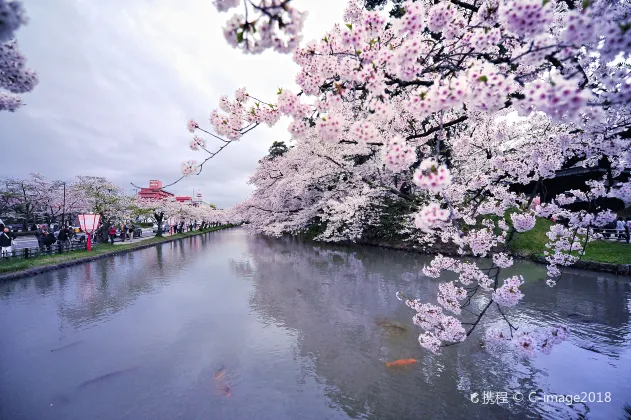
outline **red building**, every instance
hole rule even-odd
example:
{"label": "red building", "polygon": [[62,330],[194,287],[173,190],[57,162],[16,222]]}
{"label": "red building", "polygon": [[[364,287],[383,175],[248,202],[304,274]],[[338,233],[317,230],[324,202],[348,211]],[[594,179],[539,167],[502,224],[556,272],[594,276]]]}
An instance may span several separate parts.
{"label": "red building", "polygon": [[186,203],[191,205],[195,207],[199,207],[199,203],[198,202],[194,202],[191,196],[176,196],[175,199],[179,202]]}
{"label": "red building", "polygon": [[149,188],[142,188],[138,193],[138,197],[145,199],[163,199],[174,196],[173,194],[162,189],[162,182],[158,180],[149,180]]}

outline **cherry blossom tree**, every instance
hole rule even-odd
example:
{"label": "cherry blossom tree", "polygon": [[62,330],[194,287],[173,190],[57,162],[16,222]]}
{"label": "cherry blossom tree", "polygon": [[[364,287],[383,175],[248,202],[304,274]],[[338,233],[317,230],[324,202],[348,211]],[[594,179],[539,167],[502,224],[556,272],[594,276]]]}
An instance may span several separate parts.
{"label": "cherry blossom tree", "polygon": [[14,0],[0,0],[0,111],[9,111],[13,112],[23,105],[22,100],[18,95],[32,90],[38,84],[38,78],[34,71],[25,67],[26,59],[19,49],[15,36],[15,31],[21,26],[27,23],[28,19],[22,5],[22,1]]}
{"label": "cherry blossom tree", "polygon": [[[505,276],[502,271],[513,264],[508,245],[515,236],[533,229],[538,216],[566,222],[554,224],[549,231],[548,286],[560,281],[563,269],[581,258],[589,241],[598,238],[597,229],[615,218],[615,203],[631,201],[629,174],[631,126],[631,56],[631,18],[626,1],[485,0],[478,2],[454,1],[403,1],[391,19],[350,0],[342,24],[336,24],[320,39],[294,49],[292,58],[301,68],[295,80],[302,91],[278,90],[277,100],[259,100],[240,88],[232,101],[225,95],[210,116],[211,130],[202,129],[196,121],[188,121],[189,131],[204,133],[223,143],[210,150],[203,138],[194,136],[190,148],[210,154],[203,162],[189,161],[182,166],[184,176],[200,173],[205,163],[262,122],[272,127],[283,115],[293,119],[288,129],[297,146],[281,156],[263,160],[250,181],[258,187],[251,198],[237,207],[256,231],[271,234],[295,233],[319,221],[326,224],[323,239],[357,239],[365,226],[375,223],[385,196],[408,201],[410,234],[423,241],[439,240],[453,244],[464,259],[437,256],[422,272],[432,278],[447,270],[458,274],[457,280],[440,284],[435,304],[397,294],[416,313],[412,321],[423,330],[418,343],[434,353],[465,340],[479,326],[482,317],[494,315],[505,321],[505,329],[487,329],[488,348],[513,347],[526,356],[550,352],[553,346],[569,336],[564,325],[544,331],[516,323],[514,309],[523,297],[521,275]],[[294,10],[287,1],[244,2],[245,16],[233,16],[224,30],[229,43],[250,54],[271,48],[284,53],[297,45],[303,14]],[[215,1],[220,12],[240,5],[234,1]],[[489,258],[480,261],[466,256]]]}
{"label": "cherry blossom tree", "polygon": [[158,226],[157,236],[162,236],[162,226],[166,219],[175,217],[178,222],[187,222],[201,219],[201,214],[197,208],[188,203],[179,202],[175,198],[171,197],[160,199],[145,199],[137,197],[134,202],[134,205],[139,211],[153,219]]}
{"label": "cherry blossom tree", "polygon": [[39,212],[39,198],[41,191],[37,181],[41,175],[33,173],[26,178],[8,178],[4,180],[5,192],[3,194],[10,204],[11,208],[15,213],[23,215],[23,229],[26,230],[36,219]]}
{"label": "cherry blossom tree", "polygon": [[36,202],[37,212],[45,217],[48,223],[57,221],[64,216],[66,216],[62,222],[72,222],[72,216],[86,207],[85,201],[85,197],[75,186],[74,182],[67,182],[56,180],[47,180],[42,174],[32,174],[30,180],[36,192]]}
{"label": "cherry blossom tree", "polygon": [[130,218],[132,208],[132,198],[125,195],[122,189],[110,181],[103,177],[85,176],[77,176],[74,183],[75,190],[83,197],[79,211],[92,212],[100,215],[100,220],[101,226],[97,234],[100,242],[108,242],[108,232],[110,227],[117,220]]}

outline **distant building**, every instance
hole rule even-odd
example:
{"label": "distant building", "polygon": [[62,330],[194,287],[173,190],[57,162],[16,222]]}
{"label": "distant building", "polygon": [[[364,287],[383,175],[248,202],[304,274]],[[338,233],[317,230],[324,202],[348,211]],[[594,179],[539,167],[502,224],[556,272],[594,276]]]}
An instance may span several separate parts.
{"label": "distant building", "polygon": [[175,197],[176,201],[184,203],[193,203],[192,197],[190,196],[177,196]]}
{"label": "distant building", "polygon": [[149,180],[149,188],[141,188],[138,194],[139,197],[145,199],[163,199],[175,196],[175,195],[162,189],[162,182],[158,180]]}

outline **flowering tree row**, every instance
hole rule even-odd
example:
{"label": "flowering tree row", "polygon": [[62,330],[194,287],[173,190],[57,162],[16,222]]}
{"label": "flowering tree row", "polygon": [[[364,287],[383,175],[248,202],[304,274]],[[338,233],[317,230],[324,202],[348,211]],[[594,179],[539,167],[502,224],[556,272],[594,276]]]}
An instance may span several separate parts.
{"label": "flowering tree row", "polygon": [[15,36],[17,29],[29,21],[20,0],[0,0],[0,111],[9,111],[13,112],[23,104],[19,94],[31,91],[38,83],[37,75],[33,70],[26,68],[26,59],[19,49]]}
{"label": "flowering tree row", "polygon": [[[208,160],[262,122],[272,127],[284,115],[293,119],[288,129],[296,146],[281,157],[264,160],[251,180],[258,187],[253,196],[239,207],[258,230],[277,234],[299,230],[317,219],[328,221],[324,238],[355,238],[379,216],[380,206],[388,196],[409,202],[410,233],[424,241],[431,238],[454,244],[462,254],[491,258],[492,264],[437,256],[423,273],[436,278],[444,271],[457,272],[458,280],[440,283],[436,304],[398,295],[416,314],[412,321],[423,330],[418,342],[434,353],[468,338],[484,316],[494,314],[505,321],[505,328],[486,330],[490,348],[512,346],[528,356],[545,353],[569,334],[565,326],[543,331],[527,326],[516,326],[506,309],[517,306],[522,297],[523,276],[503,276],[503,270],[514,264],[506,249],[513,237],[534,228],[537,216],[567,220],[550,228],[548,284],[554,287],[564,268],[580,258],[587,243],[597,237],[594,229],[615,219],[613,203],[630,202],[629,161],[631,79],[628,59],[631,48],[631,13],[625,1],[451,0],[403,2],[391,19],[381,12],[365,10],[356,0],[348,3],[343,24],[336,24],[319,39],[293,50],[293,59],[301,68],[295,80],[302,91],[279,90],[276,100],[259,100],[240,88],[232,100],[222,96],[218,109],[209,113],[211,129],[205,130],[195,121],[188,122],[190,132],[202,132],[223,143],[216,149],[208,148],[204,139],[195,135],[189,146],[209,153],[204,162],[188,161],[182,167],[184,177],[199,172]],[[228,41],[245,52],[258,52],[269,47],[283,53],[299,42],[303,14],[294,10],[287,1],[244,2],[244,13],[229,20],[224,31]],[[220,12],[240,5],[239,1],[214,1]]]}
{"label": "flowering tree row", "polygon": [[100,214],[103,227],[103,239],[107,240],[107,231],[111,225],[117,222],[135,219],[140,216],[148,216],[160,225],[168,218],[173,218],[177,223],[198,221],[206,226],[228,223],[234,219],[229,213],[209,207],[197,207],[171,199],[159,200],[147,200],[128,195],[117,185],[103,177],[78,176],[71,181],[48,180],[40,174],[34,173],[25,178],[5,178],[0,185],[0,217],[5,219],[10,215],[14,215],[23,221],[23,226],[26,230],[32,224],[43,220],[47,223],[60,222],[71,223],[77,213],[88,212]]}
{"label": "flowering tree row", "polygon": [[24,228],[28,228],[33,223],[43,220],[47,223],[62,222],[71,223],[77,213],[88,212],[100,214],[103,223],[111,223],[115,220],[129,218],[134,198],[127,195],[120,187],[103,177],[79,176],[70,181],[48,180],[42,174],[33,173],[25,178],[5,178],[0,185],[0,214],[4,217],[12,214],[22,221]]}
{"label": "flowering tree row", "polygon": [[136,198],[132,203],[130,207],[132,214],[140,216],[149,216],[158,226],[158,236],[162,235],[162,227],[165,222],[170,221],[176,224],[183,223],[187,225],[197,222],[202,229],[214,225],[218,225],[231,223],[234,219],[229,213],[222,210],[218,210],[213,207],[196,207],[187,202],[179,202],[173,197],[162,199],[150,199]]}

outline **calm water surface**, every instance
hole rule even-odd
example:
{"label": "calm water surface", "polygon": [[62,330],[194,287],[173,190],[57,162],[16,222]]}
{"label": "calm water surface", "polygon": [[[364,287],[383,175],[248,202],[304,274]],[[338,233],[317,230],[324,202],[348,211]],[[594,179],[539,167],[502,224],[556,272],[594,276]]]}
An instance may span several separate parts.
{"label": "calm water surface", "polygon": [[[529,361],[518,360],[507,354],[489,354],[480,347],[476,333],[465,343],[447,349],[439,358],[418,347],[418,331],[411,322],[411,311],[394,298],[397,289],[414,296],[434,298],[438,281],[421,275],[425,256],[373,248],[332,246],[250,236],[239,228],[187,239],[14,282],[0,284],[0,419],[349,419],[449,419],[564,418],[621,419],[624,402],[631,403],[631,289],[628,278],[577,271],[570,272],[553,290],[545,286],[545,268],[522,262],[514,267],[528,277],[521,317],[510,315],[515,321],[554,325],[563,321],[573,329],[570,340],[554,348],[552,354]],[[515,402],[511,397],[516,392],[533,392],[564,394],[611,392],[612,402],[575,404]],[[500,405],[472,403],[470,393],[507,392],[510,402]],[[384,361],[415,357],[420,363],[404,368],[385,368]],[[374,320],[384,318],[404,324],[407,330],[379,327]],[[498,322],[493,312],[486,324]]]}

